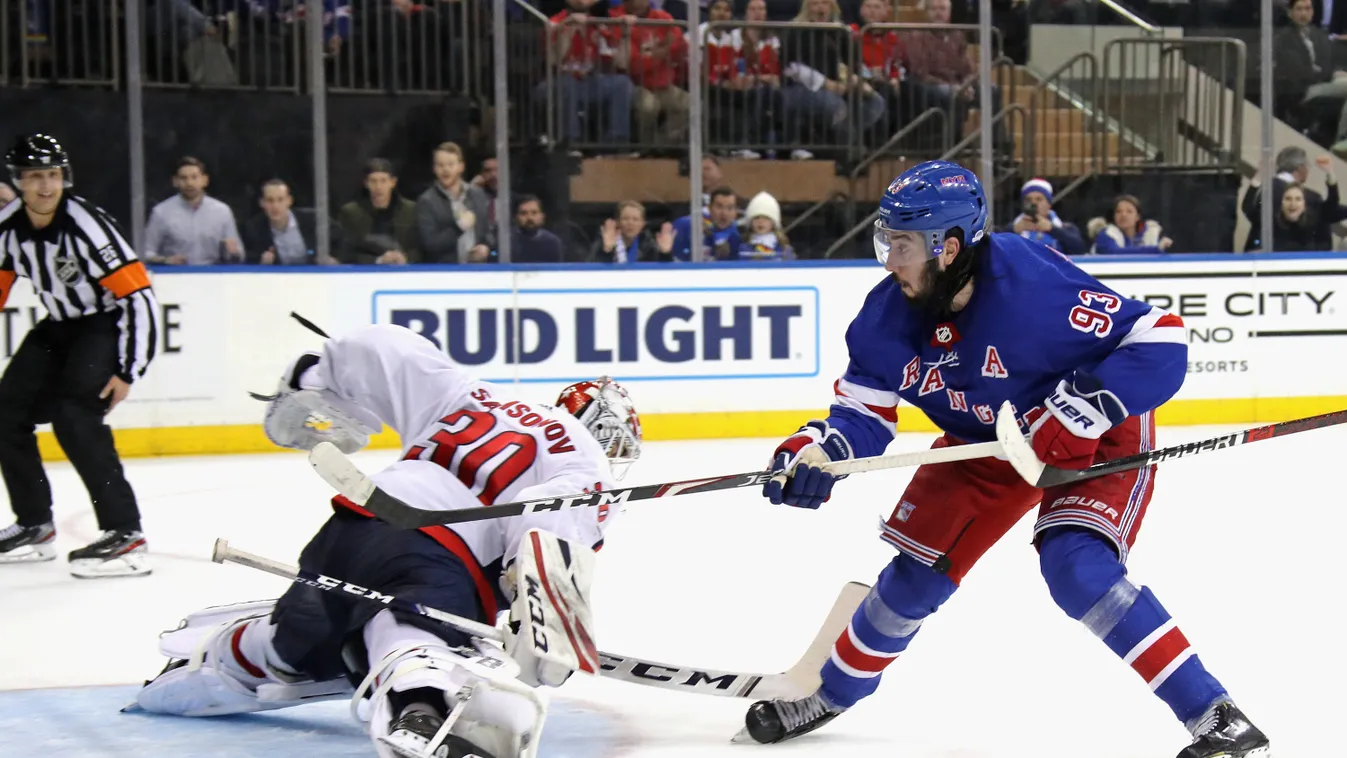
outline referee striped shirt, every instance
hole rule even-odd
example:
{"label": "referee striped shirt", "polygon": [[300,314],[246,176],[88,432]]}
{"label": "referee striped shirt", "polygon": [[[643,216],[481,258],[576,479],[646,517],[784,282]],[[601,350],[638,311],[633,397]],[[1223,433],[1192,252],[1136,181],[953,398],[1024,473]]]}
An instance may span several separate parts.
{"label": "referee striped shirt", "polygon": [[0,209],[0,307],[6,302],[18,275],[29,279],[52,320],[65,321],[103,313],[119,313],[119,377],[130,383],[143,376],[155,354],[160,329],[159,310],[146,269],[107,212],[80,197],[64,194],[50,225],[35,230],[20,199]]}

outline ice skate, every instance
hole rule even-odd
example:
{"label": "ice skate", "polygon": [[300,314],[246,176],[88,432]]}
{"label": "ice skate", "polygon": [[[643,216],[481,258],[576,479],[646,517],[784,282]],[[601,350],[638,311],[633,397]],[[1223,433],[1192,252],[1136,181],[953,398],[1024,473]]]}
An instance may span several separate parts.
{"label": "ice skate", "polygon": [[[425,711],[411,711],[404,714],[391,725],[389,734],[380,740],[400,758],[497,758],[458,735],[450,734],[437,743],[435,739],[445,721],[437,714]],[[436,744],[434,751],[428,750],[432,744]]]}
{"label": "ice skate", "polygon": [[1263,733],[1255,727],[1232,702],[1220,702],[1207,712],[1194,731],[1196,738],[1193,744],[1183,750],[1176,758],[1272,758],[1269,741]]}
{"label": "ice skate", "polygon": [[800,736],[819,728],[831,721],[846,710],[829,702],[820,691],[800,700],[768,700],[754,703],[747,712],[745,729],[736,736],[735,741],[751,740],[763,744],[775,743]]}
{"label": "ice skate", "polygon": [[147,556],[146,540],[140,530],[107,530],[95,541],[85,547],[69,552],[70,573],[77,578],[96,578],[118,576],[146,576],[152,571]]}
{"label": "ice skate", "polygon": [[56,556],[54,545],[56,534],[53,524],[48,523],[37,526],[25,527],[15,524],[0,530],[0,563],[14,563],[41,562],[54,560]]}

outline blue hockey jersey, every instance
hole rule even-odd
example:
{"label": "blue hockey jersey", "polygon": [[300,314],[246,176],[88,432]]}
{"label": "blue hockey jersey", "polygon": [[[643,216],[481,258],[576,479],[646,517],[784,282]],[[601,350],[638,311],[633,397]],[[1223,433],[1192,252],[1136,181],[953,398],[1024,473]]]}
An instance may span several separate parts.
{"label": "blue hockey jersey", "polygon": [[835,383],[836,400],[827,421],[845,435],[857,456],[879,455],[893,438],[899,397],[924,411],[939,428],[965,442],[994,441],[997,409],[1009,399],[1024,429],[1044,411],[1044,402],[1060,381],[1079,368],[1095,376],[1122,401],[1129,415],[1138,415],[1161,405],[1179,389],[1186,375],[1187,351],[1182,319],[1159,308],[1118,295],[1051,248],[1012,234],[993,234],[973,276],[974,291],[967,305],[949,321],[939,322],[909,306],[897,282],[889,275],[871,291],[845,334],[850,358],[845,374]]}

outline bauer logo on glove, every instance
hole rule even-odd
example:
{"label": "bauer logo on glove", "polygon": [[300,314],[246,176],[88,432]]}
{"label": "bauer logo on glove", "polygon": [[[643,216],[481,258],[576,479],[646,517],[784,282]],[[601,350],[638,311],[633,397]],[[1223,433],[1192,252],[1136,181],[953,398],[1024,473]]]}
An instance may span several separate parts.
{"label": "bauer logo on glove", "polygon": [[1047,411],[1035,422],[1030,431],[1031,441],[1035,454],[1044,462],[1057,467],[1077,469],[1086,467],[1092,463],[1101,438],[1104,433],[1127,418],[1128,414],[1120,400],[1094,377],[1078,370],[1070,379],[1059,381],[1056,391],[1045,400]]}

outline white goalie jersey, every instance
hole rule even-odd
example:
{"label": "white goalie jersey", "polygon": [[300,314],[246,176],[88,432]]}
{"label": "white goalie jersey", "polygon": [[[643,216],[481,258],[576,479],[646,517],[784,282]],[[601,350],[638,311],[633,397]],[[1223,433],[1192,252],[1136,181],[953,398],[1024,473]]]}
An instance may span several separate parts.
{"label": "white goalie jersey", "polygon": [[[305,373],[301,384],[307,389],[324,389],[373,413],[401,436],[402,458],[370,478],[387,493],[423,510],[452,510],[539,498],[572,495],[613,487],[613,477],[606,454],[580,421],[563,409],[516,400],[506,388],[475,380],[455,365],[428,340],[402,327],[374,324],[327,342],[318,365]],[[597,548],[617,511],[601,506],[432,527],[421,530],[463,559],[480,583],[480,569],[513,559],[527,530],[540,528],[566,540]],[[369,515],[358,506],[338,496],[337,505]]]}

